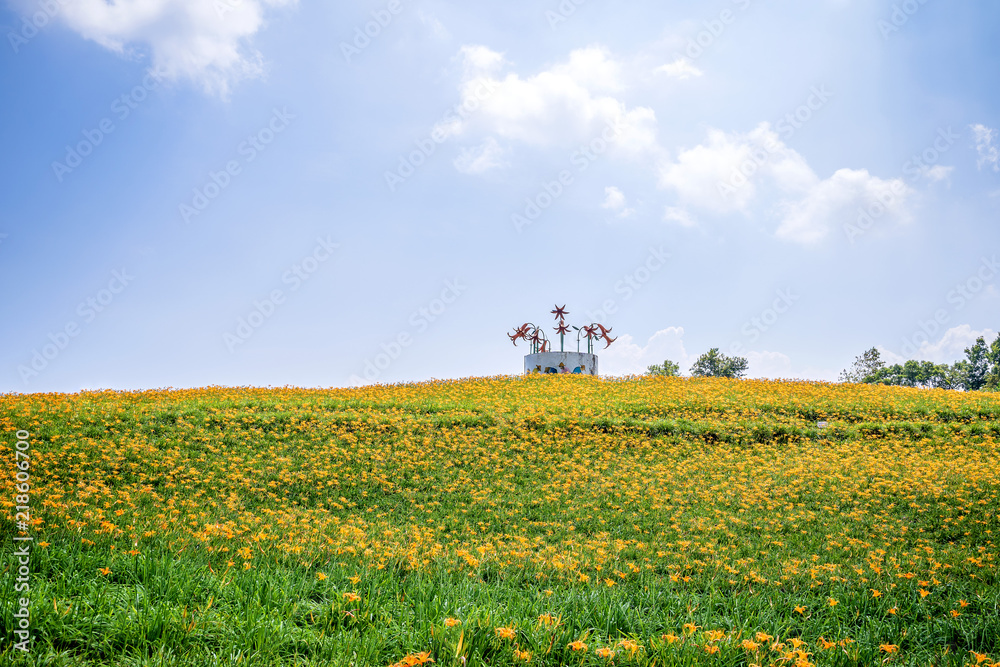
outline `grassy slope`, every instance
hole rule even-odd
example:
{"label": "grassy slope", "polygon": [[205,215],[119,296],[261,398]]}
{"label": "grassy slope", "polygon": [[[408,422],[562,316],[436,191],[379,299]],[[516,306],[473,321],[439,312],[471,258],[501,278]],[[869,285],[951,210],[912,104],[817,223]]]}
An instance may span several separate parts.
{"label": "grassy slope", "polygon": [[[575,377],[482,380],[332,391],[230,389],[65,395],[0,396],[1,459],[11,463],[15,430],[30,430],[36,544],[31,557],[33,651],[24,664],[288,664],[385,665],[428,651],[438,664],[512,664],[529,652],[532,664],[607,664],[596,649],[615,650],[615,664],[793,664],[796,645],[815,664],[964,664],[980,652],[1000,660],[1000,596],[995,561],[1000,458],[1000,399],[990,395],[817,384],[649,379],[612,382]],[[5,557],[3,653],[10,654],[13,571]],[[5,550],[15,529],[9,520],[0,525]],[[13,466],[0,466],[5,490],[13,484]]]}

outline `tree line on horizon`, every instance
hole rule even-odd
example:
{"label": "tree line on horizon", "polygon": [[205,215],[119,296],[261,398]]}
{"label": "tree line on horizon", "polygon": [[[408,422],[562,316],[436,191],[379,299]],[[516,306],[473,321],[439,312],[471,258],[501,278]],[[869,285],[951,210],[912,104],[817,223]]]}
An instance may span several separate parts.
{"label": "tree line on horizon", "polygon": [[[689,371],[693,377],[717,377],[742,379],[745,375],[749,366],[748,360],[743,357],[730,357],[720,352],[718,348],[713,348],[698,358]],[[680,366],[676,363],[668,359],[661,364],[655,364],[647,367],[647,375],[673,377],[680,376]]]}
{"label": "tree line on horizon", "polygon": [[951,364],[938,364],[928,361],[909,360],[902,364],[886,365],[877,349],[873,347],[857,357],[851,367],[843,371],[838,378],[838,382],[874,384],[923,388],[936,388],[967,391],[1000,391],[1000,333],[990,345],[982,337],[978,337],[972,346],[964,350],[966,358]]}
{"label": "tree line on horizon", "polygon": [[[1000,333],[990,345],[981,337],[977,338],[975,344],[965,350],[965,358],[952,364],[938,364],[928,361],[909,360],[902,364],[886,365],[877,348],[873,347],[857,357],[851,367],[842,371],[838,379],[839,383],[874,384],[920,388],[936,388],[966,391],[1000,391]],[[745,357],[730,357],[721,353],[718,348],[713,348],[708,352],[700,356],[689,371],[692,377],[715,377],[743,379],[750,365]],[[668,359],[661,364],[647,366],[647,375],[673,377],[680,376],[680,365]]]}

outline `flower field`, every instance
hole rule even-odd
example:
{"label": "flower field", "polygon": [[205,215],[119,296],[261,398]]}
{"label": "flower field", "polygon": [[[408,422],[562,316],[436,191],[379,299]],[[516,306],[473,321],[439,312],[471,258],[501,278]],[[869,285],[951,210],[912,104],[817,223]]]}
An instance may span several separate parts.
{"label": "flower field", "polygon": [[[337,390],[214,388],[194,390],[0,396],[3,568],[0,655],[15,664],[50,665],[567,665],[1000,665],[1000,582],[997,570],[1000,523],[1000,395],[819,383],[670,378],[599,379],[581,375],[477,379]],[[32,647],[28,654],[12,649],[14,593],[15,432],[30,432],[32,533],[30,596]]]}

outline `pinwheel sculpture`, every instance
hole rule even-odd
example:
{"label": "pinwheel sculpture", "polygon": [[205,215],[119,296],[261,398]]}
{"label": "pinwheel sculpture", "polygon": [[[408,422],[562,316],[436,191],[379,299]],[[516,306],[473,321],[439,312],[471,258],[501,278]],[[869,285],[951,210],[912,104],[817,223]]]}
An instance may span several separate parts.
{"label": "pinwheel sculpture", "polygon": [[[602,340],[606,342],[605,349],[618,339],[610,336],[612,329],[598,323],[593,323],[584,327],[568,326],[565,321],[565,317],[569,314],[565,305],[561,307],[557,306],[551,311],[559,325],[553,329],[560,335],[560,353],[565,351],[565,336],[570,333],[570,329],[577,330],[577,352],[580,352],[581,337],[587,340],[587,353],[593,354],[594,340]],[[524,340],[530,344],[532,353],[549,352],[549,343],[541,327],[531,323],[525,323],[507,335],[516,347],[518,340]]]}
{"label": "pinwheel sculpture", "polygon": [[526,323],[515,329],[514,334],[507,334],[514,345],[517,345],[518,340],[523,340],[529,343],[532,354],[548,351],[549,342],[545,336],[544,331],[538,326],[531,323]]}
{"label": "pinwheel sculpture", "polygon": [[598,323],[593,323],[583,327],[572,327],[578,331],[577,340],[578,353],[580,349],[581,336],[585,338],[587,342],[587,352],[593,354],[593,342],[596,340],[605,340],[605,349],[609,348],[610,344],[616,341],[618,337],[610,338],[611,328],[607,328]]}

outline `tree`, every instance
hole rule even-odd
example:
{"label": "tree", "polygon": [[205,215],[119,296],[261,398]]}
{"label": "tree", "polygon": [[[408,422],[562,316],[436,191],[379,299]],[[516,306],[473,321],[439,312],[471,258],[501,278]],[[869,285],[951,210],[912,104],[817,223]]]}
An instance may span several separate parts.
{"label": "tree", "polygon": [[959,361],[950,366],[946,365],[940,366],[943,370],[939,384],[935,385],[939,389],[964,390],[967,374],[967,364],[963,361]]}
{"label": "tree", "polygon": [[647,370],[647,374],[653,376],[659,376],[674,377],[679,376],[680,366],[668,359],[661,364],[656,364],[648,366]]}
{"label": "tree", "polygon": [[968,364],[965,387],[969,391],[975,391],[984,388],[989,380],[992,368],[990,357],[991,349],[987,347],[983,337],[979,337],[971,348],[965,349]]}
{"label": "tree", "polygon": [[740,357],[729,357],[719,352],[719,348],[712,348],[710,351],[700,356],[690,370],[693,377],[711,377],[742,378],[746,373],[749,364],[746,358]]}
{"label": "tree", "polygon": [[1000,333],[992,343],[989,352],[989,357],[992,367],[986,378],[985,388],[994,391],[1000,390]]}
{"label": "tree", "polygon": [[863,379],[864,383],[921,388],[959,389],[964,387],[966,372],[966,366],[964,362],[959,362],[953,366],[925,361],[908,360],[902,365],[897,364],[880,369]]}
{"label": "tree", "polygon": [[870,378],[885,368],[885,364],[881,359],[879,351],[874,347],[856,358],[851,368],[843,370],[838,378],[838,382],[851,383],[861,383],[868,382]]}

